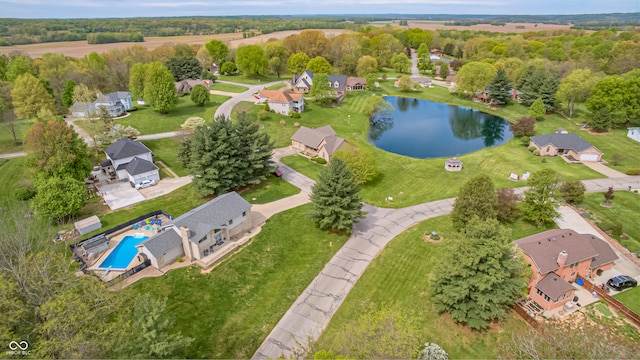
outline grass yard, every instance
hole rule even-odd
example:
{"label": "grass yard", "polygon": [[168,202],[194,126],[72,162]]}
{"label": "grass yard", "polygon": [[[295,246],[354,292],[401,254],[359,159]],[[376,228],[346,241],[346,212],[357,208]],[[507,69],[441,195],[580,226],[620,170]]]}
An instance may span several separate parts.
{"label": "grass yard", "polygon": [[613,226],[621,223],[623,232],[628,235],[629,239],[623,240],[616,236],[611,235],[631,251],[640,255],[640,223],[639,219],[640,209],[640,195],[634,192],[622,191],[615,191],[613,200],[610,208],[599,206],[605,200],[602,193],[589,193],[585,194],[585,198],[580,206],[588,210],[590,213],[595,214],[599,222],[598,224],[603,230],[608,231]]}
{"label": "grass yard", "polygon": [[[377,307],[394,304],[414,313],[422,328],[422,342],[435,342],[446,350],[450,359],[489,358],[496,358],[495,350],[498,343],[508,340],[513,329],[528,327],[526,323],[517,317],[515,313],[509,312],[504,320],[483,332],[471,331],[464,326],[454,323],[447,314],[438,314],[431,301],[431,281],[437,261],[443,254],[444,248],[442,244],[454,237],[449,216],[444,216],[425,221],[407,230],[391,241],[382,253],[371,264],[356,284],[334,316],[317,344],[318,349],[335,349],[332,345],[338,329],[345,324],[358,318],[362,308],[370,306]],[[424,240],[424,234],[436,230],[443,238],[443,243],[432,243]],[[520,229],[517,223],[509,226],[520,236],[527,236],[543,230],[540,229]]]}
{"label": "grass yard", "polygon": [[329,165],[321,165],[314,162],[303,156],[299,155],[291,155],[281,159],[282,163],[283,163],[295,169],[301,173],[316,181],[319,179],[319,173]]}
{"label": "grass yard", "polygon": [[249,89],[246,87],[237,85],[214,82],[215,83],[211,86],[210,90],[224,91],[226,92],[241,93]]}
{"label": "grass yard", "polygon": [[177,151],[179,145],[184,138],[184,136],[178,136],[180,137],[164,138],[165,139],[148,140],[142,141],[155,155],[154,161],[160,160],[175,172],[179,176],[185,176],[190,175],[188,171],[177,159]]}
{"label": "grass yard", "polygon": [[301,190],[293,185],[282,179],[271,174],[268,178],[257,185],[250,186],[239,191],[240,195],[246,200],[252,204],[262,204],[278,200],[290,196],[298,194]]}
{"label": "grass yard", "polygon": [[[456,196],[459,188],[472,177],[481,173],[486,173],[493,179],[497,187],[517,187],[526,186],[526,182],[515,182],[508,179],[510,172],[522,174],[548,168],[555,170],[567,179],[591,179],[603,176],[580,164],[571,165],[559,158],[548,158],[544,164],[539,157],[534,156],[516,139],[501,146],[485,149],[458,157],[464,162],[464,170],[458,173],[444,171],[444,159],[417,159],[394,154],[378,149],[367,141],[368,119],[361,111],[364,101],[371,93],[366,91],[350,93],[340,107],[321,107],[311,103],[307,104],[301,118],[295,119],[270,112],[268,119],[260,121],[260,125],[264,128],[278,147],[290,146],[290,138],[297,129],[292,123],[297,122],[304,126],[315,127],[330,124],[339,135],[344,137],[357,146],[369,148],[376,155],[379,176],[362,188],[362,196],[364,201],[374,205],[389,207],[403,207],[429,201]],[[297,170],[316,180],[322,166],[307,161],[302,158],[289,157],[282,160]],[[240,111],[257,113],[262,108],[249,103],[241,103],[234,108],[232,115]],[[388,204],[385,200],[387,196],[393,196],[395,200],[393,204]],[[286,120],[286,126],[280,126],[280,120]]]}
{"label": "grass yard", "polygon": [[14,122],[17,138],[17,143],[14,141],[13,136],[8,123],[4,122],[0,122],[0,154],[17,152],[23,150],[22,145],[25,136],[27,132],[31,127],[36,120],[22,120]]}
{"label": "grass yard", "polygon": [[196,340],[181,354],[175,354],[179,358],[250,358],[256,350],[294,301],[347,239],[346,235],[338,235],[321,231],[306,217],[310,205],[305,205],[276,215],[270,219],[248,246],[219,265],[206,275],[201,275],[199,267],[174,270],[161,277],[145,279],[124,290],[133,294],[151,293],[155,296],[168,298],[167,311],[175,316],[175,330]]}
{"label": "grass yard", "polygon": [[[192,102],[189,96],[179,97],[176,109],[168,114],[161,114],[147,106],[141,105],[137,106],[138,110],[131,112],[129,116],[114,121],[126,126],[131,126],[139,130],[142,135],[160,133],[181,130],[180,126],[187,118],[195,116],[201,117],[208,121],[212,121],[216,110],[220,104],[229,99],[231,97],[219,95],[210,95],[212,101],[203,107],[197,106]],[[75,123],[86,130],[87,128],[86,120],[79,120]]]}
{"label": "grass yard", "polygon": [[253,85],[262,84],[282,80],[282,79],[275,76],[269,75],[251,76],[247,76],[243,74],[238,75],[219,75],[218,78],[220,80],[245,84]]}
{"label": "grass yard", "polygon": [[618,294],[614,295],[614,299],[615,298],[620,301],[626,306],[630,309],[637,314],[640,314],[640,286],[632,289],[626,290]]}
{"label": "grass yard", "polygon": [[283,83],[277,84],[267,87],[268,90],[276,90],[284,88],[286,86],[284,82]]}
{"label": "grass yard", "polygon": [[20,187],[32,187],[32,185],[29,171],[25,164],[25,157],[9,159],[0,159],[0,199],[15,199],[15,191]]}

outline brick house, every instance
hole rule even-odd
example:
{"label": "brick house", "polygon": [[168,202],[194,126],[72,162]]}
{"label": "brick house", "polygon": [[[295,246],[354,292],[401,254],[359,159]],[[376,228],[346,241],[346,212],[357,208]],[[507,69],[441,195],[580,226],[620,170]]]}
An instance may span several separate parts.
{"label": "brick house", "polygon": [[331,157],[335,151],[342,149],[346,143],[345,139],[338,137],[332,127],[328,125],[314,129],[303,126],[301,126],[291,138],[293,147],[309,154],[312,156],[317,156],[322,158],[329,162]]}
{"label": "brick house", "polygon": [[546,310],[554,309],[562,306],[573,299],[575,291],[572,283],[578,275],[586,277],[611,269],[613,263],[618,257],[608,244],[603,240],[590,234],[579,234],[569,229],[554,229],[520,239],[513,242],[522,250],[525,259],[533,271],[533,275],[528,284],[529,297]]}
{"label": "brick house", "polygon": [[553,133],[530,137],[530,147],[533,146],[539,151],[540,156],[550,156],[565,155],[581,161],[601,161],[602,156],[602,152],[594,146],[581,138],[577,134],[557,133]]}

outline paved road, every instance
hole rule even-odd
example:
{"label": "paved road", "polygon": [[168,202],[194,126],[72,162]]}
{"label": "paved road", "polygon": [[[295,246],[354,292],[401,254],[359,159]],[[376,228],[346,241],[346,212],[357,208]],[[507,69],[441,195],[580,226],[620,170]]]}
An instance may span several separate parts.
{"label": "paved road", "polygon": [[231,111],[239,102],[244,101],[256,101],[254,94],[267,87],[282,83],[282,81],[277,81],[263,84],[255,85],[250,85],[225,81],[217,80],[217,82],[241,86],[249,88],[246,91],[238,94],[230,99],[226,101],[215,111],[214,119],[223,114],[226,117],[230,117]]}
{"label": "paved road", "polygon": [[411,60],[412,64],[411,69],[411,77],[413,78],[417,78],[421,76],[418,67],[418,59],[417,54],[415,49],[411,49]]}
{"label": "paved road", "polygon": [[0,154],[0,159],[7,159],[21,157],[26,155],[26,153],[22,151],[21,152],[17,152],[11,153]]}

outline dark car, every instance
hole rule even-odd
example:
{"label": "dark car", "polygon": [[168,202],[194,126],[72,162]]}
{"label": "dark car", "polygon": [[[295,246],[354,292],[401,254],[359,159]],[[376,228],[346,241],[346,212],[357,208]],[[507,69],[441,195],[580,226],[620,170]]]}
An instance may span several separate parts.
{"label": "dark car", "polygon": [[624,275],[620,275],[610,279],[607,281],[607,285],[612,288],[619,291],[623,290],[627,288],[632,288],[636,286],[637,286],[637,281],[629,276]]}

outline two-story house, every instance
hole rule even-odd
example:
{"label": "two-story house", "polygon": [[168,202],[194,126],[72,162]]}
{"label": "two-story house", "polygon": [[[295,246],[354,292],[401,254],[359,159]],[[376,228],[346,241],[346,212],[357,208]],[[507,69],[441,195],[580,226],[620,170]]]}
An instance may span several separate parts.
{"label": "two-story house", "polygon": [[[314,75],[312,71],[306,69],[300,76],[294,75],[290,85],[294,93],[308,93],[310,90],[313,84]],[[333,88],[336,93],[338,99],[342,98],[346,95],[347,87],[347,77],[344,75],[328,75],[329,83],[330,87]],[[360,89],[366,86],[366,81],[364,82],[360,81],[357,87],[358,80],[356,77],[353,90]]]}
{"label": "two-story house", "polygon": [[603,240],[590,234],[579,234],[569,229],[554,229],[520,239],[514,242],[522,251],[526,260],[533,271],[533,275],[528,284],[529,297],[545,310],[549,310],[560,307],[573,299],[575,289],[571,284],[578,275],[585,277],[594,275],[611,268],[618,257],[608,244]]}
{"label": "two-story house", "polygon": [[331,126],[327,125],[315,129],[301,126],[291,138],[293,147],[307,153],[312,156],[317,156],[322,158],[329,162],[332,155],[337,151],[344,148],[346,140],[337,136]]}
{"label": "two-story house", "polygon": [[191,261],[201,260],[211,255],[224,243],[247,232],[252,226],[250,204],[235,192],[228,192],[174,219],[161,228],[161,232],[136,246],[139,250],[139,254],[150,261],[155,268],[160,269],[181,257]]}
{"label": "two-story house", "polygon": [[122,115],[133,107],[132,99],[132,95],[130,92],[118,91],[119,92],[114,92],[104,95],[99,93],[96,100],[94,104],[96,110],[100,107],[104,107],[107,109],[111,116],[116,117]]}
{"label": "two-story house", "polygon": [[266,101],[270,110],[283,115],[288,115],[292,112],[303,113],[305,103],[303,94],[292,93],[287,90],[260,90],[259,95],[260,99]]}
{"label": "two-story house", "polygon": [[102,170],[110,179],[127,180],[132,184],[136,184],[148,179],[159,181],[160,179],[158,168],[153,162],[153,152],[142,143],[124,138],[119,140],[104,150],[107,159],[100,164]]}

